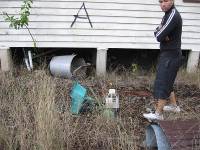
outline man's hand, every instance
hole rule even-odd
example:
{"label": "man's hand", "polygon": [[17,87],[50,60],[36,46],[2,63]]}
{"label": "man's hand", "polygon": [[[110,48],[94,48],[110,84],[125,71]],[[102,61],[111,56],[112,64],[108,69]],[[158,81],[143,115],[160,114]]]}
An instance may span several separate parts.
{"label": "man's hand", "polygon": [[156,29],[156,31],[159,31],[162,27],[161,23]]}
{"label": "man's hand", "polygon": [[162,27],[161,23],[155,30],[154,32],[154,36],[158,33],[156,32],[160,32],[159,31]]}

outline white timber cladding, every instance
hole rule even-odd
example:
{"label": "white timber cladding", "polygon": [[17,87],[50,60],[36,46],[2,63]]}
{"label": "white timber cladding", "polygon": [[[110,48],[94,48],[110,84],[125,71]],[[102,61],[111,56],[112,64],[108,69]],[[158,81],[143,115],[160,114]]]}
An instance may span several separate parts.
{"label": "white timber cladding", "polygon": [[[158,0],[149,0],[145,1],[139,0],[88,0],[84,1],[88,13],[93,26],[92,29],[89,22],[87,19],[82,19],[78,18],[72,27],[70,27],[74,19],[74,15],[77,15],[79,9],[82,5],[83,1],[79,0],[34,0],[30,17],[29,28],[35,39],[38,47],[87,47],[96,48],[100,47],[111,48],[126,48],[149,49],[159,49],[159,44],[154,37],[153,32],[160,22],[164,13],[161,12]],[[22,0],[0,0],[0,47],[33,47],[33,42],[26,28],[17,30],[9,28],[9,23],[4,21],[3,12],[6,12],[10,15],[15,15],[19,14],[22,3]],[[182,49],[190,49],[200,51],[200,3],[184,3],[183,0],[175,0],[176,6],[182,16],[183,22]],[[86,16],[86,14],[83,8],[78,15]]]}

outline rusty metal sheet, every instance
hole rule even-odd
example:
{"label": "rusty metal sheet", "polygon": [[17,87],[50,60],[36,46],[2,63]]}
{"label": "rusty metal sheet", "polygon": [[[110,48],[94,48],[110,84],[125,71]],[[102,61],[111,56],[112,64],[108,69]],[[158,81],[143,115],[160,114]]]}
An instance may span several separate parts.
{"label": "rusty metal sheet", "polygon": [[178,149],[180,150],[185,149],[183,150],[190,149],[200,149],[200,120],[178,120],[168,121],[164,120],[166,121],[159,121],[159,124],[162,129],[164,132],[171,146],[171,149],[173,150]]}

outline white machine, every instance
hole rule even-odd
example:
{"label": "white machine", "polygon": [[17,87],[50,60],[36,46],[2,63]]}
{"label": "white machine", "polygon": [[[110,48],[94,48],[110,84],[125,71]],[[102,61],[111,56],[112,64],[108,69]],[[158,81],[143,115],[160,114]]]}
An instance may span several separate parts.
{"label": "white machine", "polygon": [[119,95],[117,94],[115,89],[109,89],[109,92],[106,97],[106,108],[113,108],[118,109],[119,107]]}

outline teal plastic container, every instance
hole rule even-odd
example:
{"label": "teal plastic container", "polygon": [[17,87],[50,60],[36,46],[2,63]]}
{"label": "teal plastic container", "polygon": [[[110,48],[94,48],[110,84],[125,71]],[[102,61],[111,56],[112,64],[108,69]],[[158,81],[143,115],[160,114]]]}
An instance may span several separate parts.
{"label": "teal plastic container", "polygon": [[72,114],[79,114],[81,108],[85,100],[85,99],[87,92],[86,88],[85,88],[77,82],[74,82],[73,85],[72,90],[70,94],[71,100],[72,98],[71,105],[71,110],[70,110]]}

